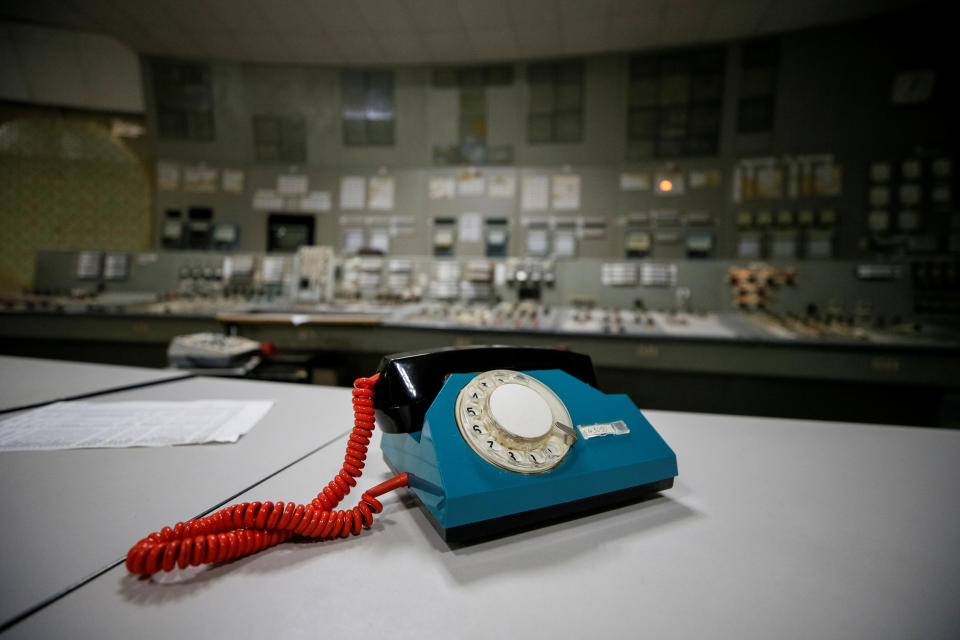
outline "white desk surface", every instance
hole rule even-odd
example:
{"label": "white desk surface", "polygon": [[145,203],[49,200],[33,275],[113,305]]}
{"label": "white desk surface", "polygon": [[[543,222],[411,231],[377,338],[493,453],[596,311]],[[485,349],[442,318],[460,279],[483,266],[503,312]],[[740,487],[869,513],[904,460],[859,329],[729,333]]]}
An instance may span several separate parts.
{"label": "white desk surface", "polygon": [[0,356],[0,410],[7,410],[134,385],[183,378],[190,374],[175,370],[156,369],[7,356]]}
{"label": "white desk surface", "polygon": [[343,398],[344,390],[313,386],[208,378],[196,378],[99,396],[90,401],[237,399],[268,399],[276,402],[266,416],[236,443],[149,448],[0,452],[0,513],[4,514],[0,534],[0,624],[125,556],[130,546],[152,531],[191,518],[242,491],[315,448],[333,440],[338,445],[352,425],[352,408]]}
{"label": "white desk surface", "polygon": [[[960,519],[956,491],[960,483],[960,431],[648,411],[647,416],[678,453],[680,472],[676,487],[652,501],[452,551],[439,538],[403,490],[384,497],[385,509],[371,530],[350,539],[321,543],[287,543],[231,563],[143,579],[116,568],[10,629],[10,638],[61,637],[329,637],[334,631],[367,637],[412,638],[567,637],[734,638],[956,638],[960,633]],[[342,443],[321,450],[242,496],[243,500],[309,500],[342,462]],[[370,456],[365,475],[343,506],[352,506],[361,491],[390,475],[379,454]],[[153,482],[156,495],[166,501],[188,500],[191,492]],[[323,413],[340,414],[349,392],[327,392]],[[162,519],[143,523],[149,531],[168,522]],[[217,482],[214,472],[201,481]]]}

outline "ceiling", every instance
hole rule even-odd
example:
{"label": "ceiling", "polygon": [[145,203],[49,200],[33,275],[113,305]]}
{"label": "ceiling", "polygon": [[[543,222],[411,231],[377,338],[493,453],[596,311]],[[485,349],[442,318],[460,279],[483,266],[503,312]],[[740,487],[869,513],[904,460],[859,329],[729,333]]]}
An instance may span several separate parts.
{"label": "ceiling", "polygon": [[27,0],[0,3],[0,19],[109,34],[139,53],[261,62],[365,65],[496,61],[666,47],[757,36],[866,17],[909,5],[907,0],[636,0],[102,0]]}

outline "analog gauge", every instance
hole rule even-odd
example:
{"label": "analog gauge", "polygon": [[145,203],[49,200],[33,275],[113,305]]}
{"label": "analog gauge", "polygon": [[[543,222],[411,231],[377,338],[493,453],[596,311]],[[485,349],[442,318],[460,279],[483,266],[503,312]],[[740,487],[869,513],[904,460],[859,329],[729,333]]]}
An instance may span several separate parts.
{"label": "analog gauge", "polygon": [[525,374],[509,370],[492,370],[477,375],[459,393],[455,408],[457,424],[464,439],[471,448],[486,461],[506,470],[528,474],[541,473],[553,469],[565,458],[576,438],[569,413],[558,397],[543,383]]}

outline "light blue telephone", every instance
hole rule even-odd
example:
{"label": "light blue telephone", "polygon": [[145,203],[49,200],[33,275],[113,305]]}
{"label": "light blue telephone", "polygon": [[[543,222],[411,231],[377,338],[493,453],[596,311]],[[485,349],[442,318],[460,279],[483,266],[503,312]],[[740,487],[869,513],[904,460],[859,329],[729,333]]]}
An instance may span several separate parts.
{"label": "light blue telephone", "polygon": [[387,464],[398,472],[407,472],[410,487],[438,532],[449,542],[463,542],[489,537],[549,521],[642,498],[672,487],[678,469],[674,452],[626,395],[608,395],[598,390],[589,356],[556,350],[502,346],[457,348],[396,354],[383,358],[374,392],[377,423],[383,431],[381,446]]}
{"label": "light blue telephone", "polygon": [[[678,470],[675,454],[626,395],[606,395],[598,390],[589,356],[555,350],[512,347],[474,347],[385,356],[376,375],[356,380],[353,395],[355,425],[347,446],[343,467],[309,504],[278,501],[240,503],[199,518],[151,533],[130,548],[125,564],[130,572],[144,575],[202,564],[228,561],[278,544],[295,536],[322,540],[360,534],[383,508],[377,497],[408,485],[437,529],[447,542],[465,542],[648,496],[671,487]],[[398,475],[364,492],[353,509],[336,509],[361,474],[375,420],[384,432],[381,440],[384,457]]]}

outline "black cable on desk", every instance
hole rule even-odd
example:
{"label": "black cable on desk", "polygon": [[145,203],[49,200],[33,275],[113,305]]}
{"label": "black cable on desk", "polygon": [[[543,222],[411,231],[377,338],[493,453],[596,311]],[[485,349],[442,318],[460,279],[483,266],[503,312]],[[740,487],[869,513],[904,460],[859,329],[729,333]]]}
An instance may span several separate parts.
{"label": "black cable on desk", "polygon": [[26,405],[18,406],[10,408],[0,409],[0,415],[11,412],[37,408],[59,402],[79,400],[116,392],[132,390],[186,379],[195,377],[194,373],[186,373],[173,377],[131,384],[118,387],[113,387],[97,391],[58,398]]}

